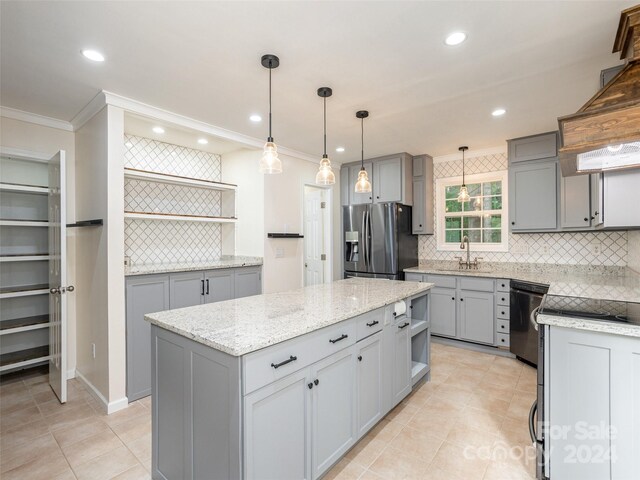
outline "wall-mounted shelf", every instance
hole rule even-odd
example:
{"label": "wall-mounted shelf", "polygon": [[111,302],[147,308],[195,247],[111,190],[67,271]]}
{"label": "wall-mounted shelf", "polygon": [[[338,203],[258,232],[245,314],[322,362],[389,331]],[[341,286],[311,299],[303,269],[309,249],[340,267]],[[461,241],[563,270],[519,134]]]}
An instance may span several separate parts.
{"label": "wall-mounted shelf", "polygon": [[304,238],[304,236],[300,234],[294,233],[269,233],[267,234],[268,238],[281,239],[299,239]]}
{"label": "wall-mounted shelf", "polygon": [[30,220],[10,219],[2,219],[0,222],[0,226],[7,227],[11,226],[30,227],[49,227],[49,221]]}
{"label": "wall-mounted shelf", "polygon": [[0,373],[8,370],[15,369],[47,361],[49,360],[49,345],[41,346],[18,351],[6,353],[0,355]]}
{"label": "wall-mounted shelf", "polygon": [[216,223],[236,223],[238,218],[224,217],[212,217],[206,216],[184,215],[177,215],[161,213],[128,212],[124,213],[125,218],[136,219],[156,220],[177,221],[205,222]]}
{"label": "wall-mounted shelf", "polygon": [[46,328],[50,327],[49,314],[42,315],[38,315],[34,316],[0,321],[0,336],[5,335],[22,332]]}
{"label": "wall-mounted shelf", "polygon": [[17,184],[11,183],[0,183],[0,192],[8,192],[25,193],[41,195],[48,195],[49,191],[48,187],[28,185]]}
{"label": "wall-mounted shelf", "polygon": [[92,219],[94,220],[79,221],[72,224],[65,225],[69,228],[82,227],[103,226],[103,219]]}
{"label": "wall-mounted shelf", "polygon": [[28,285],[16,286],[4,287],[0,288],[0,299],[13,298],[25,296],[29,296],[47,294],[49,293],[49,284],[37,284],[35,285]]}
{"label": "wall-mounted shelf", "polygon": [[16,262],[35,261],[48,261],[51,257],[47,254],[13,254],[11,255],[4,255],[0,256],[0,263]]}
{"label": "wall-mounted shelf", "polygon": [[137,179],[152,182],[167,184],[173,184],[191,187],[217,190],[224,191],[233,191],[237,190],[237,185],[205,180],[159,173],[133,169],[125,168],[124,173],[125,178]]}

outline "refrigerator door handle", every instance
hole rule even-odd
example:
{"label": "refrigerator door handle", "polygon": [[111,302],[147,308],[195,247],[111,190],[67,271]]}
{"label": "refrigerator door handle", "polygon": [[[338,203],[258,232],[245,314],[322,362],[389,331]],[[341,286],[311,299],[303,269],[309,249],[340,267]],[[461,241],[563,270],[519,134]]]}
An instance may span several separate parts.
{"label": "refrigerator door handle", "polygon": [[367,211],[367,260],[369,267],[371,264],[371,252],[372,248],[371,241],[371,212]]}
{"label": "refrigerator door handle", "polygon": [[367,243],[366,226],[367,212],[366,209],[363,213],[362,218],[362,227],[361,231],[362,237],[362,255],[364,260],[365,266],[365,267],[368,271],[367,252]]}

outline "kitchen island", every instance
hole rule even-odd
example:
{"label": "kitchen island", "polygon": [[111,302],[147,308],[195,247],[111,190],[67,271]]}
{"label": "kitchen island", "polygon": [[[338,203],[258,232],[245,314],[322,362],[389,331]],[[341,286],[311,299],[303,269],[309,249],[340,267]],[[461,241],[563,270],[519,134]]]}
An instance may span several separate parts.
{"label": "kitchen island", "polygon": [[352,278],[287,292],[261,295],[147,315],[145,319],[152,324],[152,356],[153,436],[152,475],[159,479],[303,479],[318,479],[368,431],[408,394],[417,382],[429,378],[429,283]]}

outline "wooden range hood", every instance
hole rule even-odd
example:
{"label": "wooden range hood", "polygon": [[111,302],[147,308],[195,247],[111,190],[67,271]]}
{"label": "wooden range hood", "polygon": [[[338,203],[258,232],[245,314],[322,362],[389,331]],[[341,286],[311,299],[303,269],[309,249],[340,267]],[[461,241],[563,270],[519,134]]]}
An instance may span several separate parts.
{"label": "wooden range hood", "polygon": [[[558,118],[562,146],[559,151],[560,162],[563,176],[570,176],[588,172],[577,172],[577,155],[612,146],[640,141],[640,4],[621,12],[620,20],[612,53],[621,52],[621,59],[626,59],[626,66],[576,113]],[[640,161],[635,167],[640,167]]]}

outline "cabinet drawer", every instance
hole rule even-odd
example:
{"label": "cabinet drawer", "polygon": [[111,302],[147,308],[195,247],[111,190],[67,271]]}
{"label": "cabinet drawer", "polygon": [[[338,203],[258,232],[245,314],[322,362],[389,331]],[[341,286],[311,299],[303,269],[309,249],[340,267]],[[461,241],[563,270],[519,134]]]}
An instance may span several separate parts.
{"label": "cabinet drawer", "polygon": [[510,298],[510,294],[507,292],[498,292],[496,295],[496,304],[499,306],[509,306]]}
{"label": "cabinet drawer", "polygon": [[456,288],[456,276],[438,275],[427,275],[426,278],[428,283],[434,283],[436,287],[451,288]]}
{"label": "cabinet drawer", "polygon": [[496,315],[498,319],[502,319],[509,320],[510,318],[510,308],[509,306],[501,305],[497,305],[496,310]]}
{"label": "cabinet drawer", "polygon": [[510,324],[509,320],[503,319],[497,319],[497,325],[496,330],[500,335],[500,333],[509,334],[510,330]]}
{"label": "cabinet drawer", "polygon": [[510,345],[510,338],[508,333],[497,333],[496,336],[497,345],[500,347],[508,348]]}
{"label": "cabinet drawer", "polygon": [[406,274],[405,272],[405,281],[409,281],[424,282],[426,277],[425,275],[418,273],[407,272]]}
{"label": "cabinet drawer", "polygon": [[356,323],[356,341],[359,341],[381,330],[384,323],[384,318],[385,308],[381,308],[360,316],[354,319]]}
{"label": "cabinet drawer", "polygon": [[493,279],[476,278],[466,277],[460,277],[460,288],[463,290],[469,290],[478,291],[493,292],[495,287]]}
{"label": "cabinet drawer", "polygon": [[245,395],[261,387],[269,384],[292,373],[355,343],[356,339],[356,323],[351,319],[322,329],[246,355],[243,360],[244,372],[244,391]]}
{"label": "cabinet drawer", "polygon": [[510,280],[508,279],[497,279],[496,282],[496,290],[499,292],[509,292],[510,290]]}

